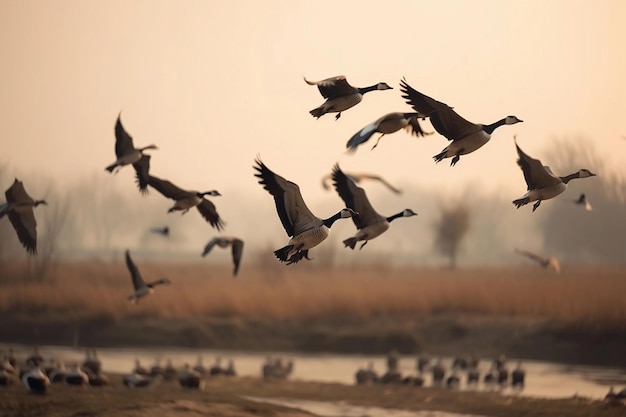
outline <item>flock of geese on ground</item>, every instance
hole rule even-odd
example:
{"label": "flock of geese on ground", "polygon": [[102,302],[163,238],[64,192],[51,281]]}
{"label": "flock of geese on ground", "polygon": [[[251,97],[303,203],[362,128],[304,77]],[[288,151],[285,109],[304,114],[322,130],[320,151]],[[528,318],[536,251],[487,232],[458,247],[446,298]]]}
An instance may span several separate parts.
{"label": "flock of geese on ground", "polygon": [[[364,190],[356,184],[362,179],[378,179],[395,192],[400,191],[384,181],[381,177],[369,174],[352,174],[343,172],[337,163],[323,182],[326,187],[329,178],[346,206],[331,217],[321,218],[312,213],[303,200],[298,185],[277,174],[257,157],[253,168],[258,181],[273,197],[279,218],[290,240],[285,246],[274,251],[275,258],[289,265],[309,258],[309,250],[328,238],[330,227],[339,219],[352,218],[357,230],[353,236],[343,240],[344,246],[353,249],[361,241],[360,248],[386,231],[394,219],[416,216],[416,212],[408,208],[390,216],[380,215],[370,203]],[[405,129],[418,137],[435,133],[422,130],[418,120],[429,119],[435,131],[451,143],[433,158],[436,163],[451,157],[451,167],[459,162],[461,156],[474,152],[486,144],[497,127],[523,122],[518,117],[510,115],[490,124],[473,123],[460,116],[453,108],[414,89],[404,79],[400,81],[401,94],[413,111],[388,113],[361,129],[349,139],[346,145],[349,152],[353,152],[375,134],[381,133],[374,147],[383,136]],[[179,211],[183,214],[195,207],[203,218],[217,231],[221,231],[225,225],[214,203],[204,197],[222,195],[216,190],[204,191],[186,190],[150,173],[150,155],[143,152],[158,147],[153,144],[136,148],[131,137],[124,128],[118,115],[115,127],[115,161],[106,167],[107,171],[113,173],[131,164],[136,172],[136,180],[140,193],[146,194],[149,186],[174,202],[167,213]],[[529,156],[520,148],[515,139],[519,165],[527,185],[527,192],[512,202],[517,208],[534,202],[532,211],[536,210],[543,200],[551,199],[564,192],[570,180],[596,176],[586,168],[565,176],[557,176],[540,161]],[[15,180],[5,193],[7,203],[0,205],[0,218],[7,215],[22,245],[33,255],[37,250],[37,231],[33,209],[46,201],[30,198],[20,180]],[[326,101],[309,113],[317,118],[329,113],[336,113],[336,120],[345,111],[360,103],[367,92],[393,89],[387,83],[381,82],[368,87],[358,88],[349,84],[344,75],[317,81],[305,80],[307,84],[316,86]],[[216,246],[222,248],[231,247],[235,276],[239,270],[244,244],[240,238],[219,236],[209,240],[201,254],[205,256]],[[127,249],[126,262],[132,277],[134,292],[128,298],[134,302],[151,292],[156,285],[170,283],[165,279],[145,284]],[[519,251],[544,266],[551,264],[538,255]],[[591,211],[591,206],[583,193],[576,202]],[[152,230],[165,236],[169,235],[169,227]]]}

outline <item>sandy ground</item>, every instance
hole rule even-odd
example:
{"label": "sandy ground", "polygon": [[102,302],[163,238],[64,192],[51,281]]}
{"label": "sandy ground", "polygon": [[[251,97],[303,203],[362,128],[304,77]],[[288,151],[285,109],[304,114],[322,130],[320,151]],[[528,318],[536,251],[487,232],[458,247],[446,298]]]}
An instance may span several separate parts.
{"label": "sandy ground", "polygon": [[550,400],[505,396],[495,393],[464,392],[433,388],[420,388],[405,386],[346,386],[335,384],[307,383],[286,381],[266,382],[256,378],[232,378],[216,377],[208,379],[204,390],[183,390],[176,381],[169,382],[165,381],[153,387],[132,389],[122,386],[121,376],[111,376],[111,385],[103,388],[88,387],[80,388],[55,383],[46,395],[32,395],[20,384],[0,388],[0,416],[21,417],[39,416],[54,417],[68,416],[75,417],[109,417],[117,416],[152,417],[205,416],[238,417],[258,416],[267,417],[307,417],[312,415],[305,412],[274,405],[247,400],[242,396],[300,399],[409,410],[435,410],[474,415],[511,417],[534,416],[584,416],[617,417],[626,415],[626,407],[622,405],[608,405],[604,402],[578,398]]}

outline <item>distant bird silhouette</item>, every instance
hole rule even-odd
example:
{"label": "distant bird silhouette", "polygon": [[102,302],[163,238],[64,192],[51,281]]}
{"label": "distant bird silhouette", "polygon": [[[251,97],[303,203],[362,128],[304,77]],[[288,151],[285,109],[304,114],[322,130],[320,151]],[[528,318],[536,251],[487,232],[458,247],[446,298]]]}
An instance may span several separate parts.
{"label": "distant bird silhouette", "polygon": [[126,132],[121,122],[121,113],[117,119],[115,127],[115,134],[116,138],[115,151],[117,159],[115,162],[105,168],[108,172],[116,172],[124,166],[132,164],[136,172],[136,180],[141,193],[147,193],[147,185],[150,155],[142,153],[148,149],[158,149],[157,146],[152,144],[141,148],[135,148],[132,137]]}
{"label": "distant bird silhouette", "polygon": [[583,207],[587,211],[592,211],[593,209],[585,194],[581,193],[578,199],[573,200],[574,203],[578,205]]}
{"label": "distant bird silhouette", "polygon": [[210,201],[204,198],[205,195],[216,196],[222,195],[218,191],[214,190],[202,192],[184,190],[176,186],[169,181],[158,178],[153,176],[149,176],[148,184],[169,199],[175,200],[175,204],[167,212],[180,211],[184,214],[195,206],[204,219],[209,222],[212,226],[218,230],[223,229],[224,223],[217,212],[215,205]]}
{"label": "distant bird silhouette", "polygon": [[418,122],[419,113],[407,113],[396,112],[386,114],[363,128],[350,138],[346,145],[348,153],[354,153],[358,146],[366,142],[376,133],[381,133],[381,135],[371,149],[373,150],[378,144],[381,138],[387,134],[391,134],[403,129],[416,136],[423,136],[432,134],[435,132],[424,132]]}
{"label": "distant bird silhouette", "polygon": [[437,163],[446,158],[452,158],[450,166],[454,166],[459,160],[461,156],[475,151],[487,143],[490,139],[493,132],[502,125],[510,125],[523,122],[515,116],[508,116],[488,125],[472,123],[459,115],[449,106],[419,92],[407,84],[405,80],[400,81],[402,96],[406,101],[422,117],[428,117],[435,130],[452,142],[442,152],[432,157]]}
{"label": "distant bird silhouette", "polygon": [[131,275],[134,292],[127,297],[131,302],[136,303],[140,298],[144,297],[153,292],[153,288],[158,285],[171,284],[170,280],[166,278],[147,283],[143,279],[137,267],[131,258],[128,248],[125,253],[125,256],[127,267]]}
{"label": "distant bird silhouette", "polygon": [[413,210],[408,208],[389,217],[385,217],[376,212],[369,201],[363,189],[357,185],[341,171],[338,165],[334,165],[332,176],[334,185],[337,192],[348,208],[359,214],[353,214],[352,219],[358,231],[354,236],[343,241],[344,246],[353,249],[358,241],[365,242],[360,246],[360,250],[366,245],[368,241],[382,234],[390,227],[390,223],[394,220],[401,217],[409,217],[418,215]]}
{"label": "distant bird silhouette", "polygon": [[525,250],[515,249],[515,252],[530,259],[534,261],[544,268],[552,268],[556,273],[560,273],[561,268],[558,258],[554,257],[547,257]]}
{"label": "distant bird silhouette", "polygon": [[276,174],[257,158],[254,168],[257,172],[255,176],[259,178],[259,182],[274,198],[275,205],[282,224],[287,234],[291,238],[287,245],[273,252],[280,262],[287,262],[287,265],[296,263],[304,258],[308,259],[309,250],[324,241],[329,236],[329,230],[336,220],[350,217],[357,213],[346,207],[327,219],[322,219],[315,216],[306,205],[303,199],[298,185]]}
{"label": "distant bird silhouette", "polygon": [[573,179],[590,177],[597,175],[586,169],[582,169],[572,174],[563,177],[555,176],[549,167],[542,164],[540,160],[532,158],[522,151],[514,138],[515,144],[519,158],[517,162],[523,172],[528,192],[523,196],[513,201],[513,204],[518,208],[531,202],[536,201],[533,207],[533,212],[537,209],[543,200],[550,199],[562,193],[566,188],[569,181]]}
{"label": "distant bird silhouette", "polygon": [[24,248],[33,255],[37,253],[37,232],[36,228],[37,224],[34,214],[34,208],[41,204],[47,205],[46,200],[34,200],[25,190],[23,183],[16,178],[11,186],[5,191],[6,203],[0,205],[0,219],[7,215],[16,233],[19,240]]}
{"label": "distant bird silhouette", "polygon": [[362,88],[354,87],[348,83],[345,76],[341,75],[319,81],[308,81],[305,77],[304,79],[307,84],[317,86],[319,91],[326,100],[321,106],[310,111],[311,116],[318,118],[327,113],[333,112],[337,114],[335,118],[336,120],[340,118],[342,112],[354,106],[362,101],[364,94],[371,91],[393,89],[388,84],[381,82],[371,86]]}
{"label": "distant bird silhouette", "polygon": [[[378,175],[367,173],[349,173],[344,171],[344,174],[358,184],[363,180],[371,180],[378,181],[386,187],[393,192],[397,194],[401,194],[403,192],[401,190],[395,187],[388,182],[382,177]],[[332,176],[332,172],[325,175],[322,179],[322,187],[326,190],[331,190],[332,188],[331,184]]]}
{"label": "distant bird silhouette", "polygon": [[232,258],[234,265],[233,275],[236,276],[238,272],[241,260],[243,249],[244,243],[241,239],[233,237],[216,237],[210,240],[205,246],[202,255],[204,257],[209,254],[213,247],[217,245],[222,248],[231,247]]}
{"label": "distant bird silhouette", "polygon": [[165,237],[169,237],[170,233],[170,230],[168,226],[165,226],[161,227],[154,227],[150,229],[150,232],[161,235]]}

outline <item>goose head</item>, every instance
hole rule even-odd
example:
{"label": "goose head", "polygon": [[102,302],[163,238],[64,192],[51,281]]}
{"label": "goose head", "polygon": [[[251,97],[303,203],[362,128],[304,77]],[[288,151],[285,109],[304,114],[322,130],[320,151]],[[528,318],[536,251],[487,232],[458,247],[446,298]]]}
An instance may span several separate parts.
{"label": "goose head", "polygon": [[524,121],[520,119],[513,115],[510,115],[505,118],[505,124],[510,125],[522,122]]}
{"label": "goose head", "polygon": [[579,178],[585,178],[593,176],[595,176],[597,175],[593,173],[587,169],[583,169],[585,168],[578,170],[578,174]]}
{"label": "goose head", "polygon": [[409,217],[418,215],[412,209],[408,208],[402,212],[402,216],[405,217]]}
{"label": "goose head", "polygon": [[386,83],[384,82],[380,82],[376,85],[376,89],[379,90],[385,90],[392,89],[394,88],[390,86]]}
{"label": "goose head", "polygon": [[197,193],[198,197],[202,197],[206,195],[211,196],[221,196],[221,194],[216,190],[212,190],[210,191],[203,192],[201,193]]}

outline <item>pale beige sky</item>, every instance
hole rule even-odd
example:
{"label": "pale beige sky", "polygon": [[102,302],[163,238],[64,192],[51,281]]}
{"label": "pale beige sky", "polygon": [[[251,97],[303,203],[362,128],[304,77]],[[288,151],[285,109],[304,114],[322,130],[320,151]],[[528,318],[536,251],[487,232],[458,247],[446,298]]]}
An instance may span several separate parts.
{"label": "pale beige sky", "polygon": [[[514,133],[528,153],[539,158],[554,138],[582,136],[592,138],[607,165],[588,168],[601,174],[608,169],[625,171],[620,163],[626,150],[624,111],[626,107],[626,1],[396,1],[374,2],[352,1],[5,1],[0,3],[1,96],[0,163],[7,163],[12,173],[28,177],[39,175],[67,184],[90,175],[108,175],[103,168],[115,159],[113,127],[118,113],[138,146],[156,143],[160,149],[152,152],[152,173],[189,189],[212,189],[246,197],[246,201],[232,204],[274,205],[255,180],[251,166],[257,153],[271,169],[300,185],[307,201],[329,200],[318,181],[338,161],[346,171],[372,171],[383,175],[390,181],[457,193],[472,185],[516,199],[526,191],[512,141]],[[344,154],[345,143],[357,130],[387,112],[409,110],[396,87],[403,75],[413,87],[451,106],[470,121],[490,123],[512,113],[526,122],[497,129],[490,143],[450,168],[448,160],[436,165],[431,158],[448,144],[443,137],[436,135],[418,141],[402,132],[384,138],[373,153],[367,145],[351,156]],[[316,120],[307,112],[324,101],[315,88],[305,84],[301,77],[320,79],[344,73],[354,86],[367,86],[383,80],[395,89],[368,94],[360,105],[343,113],[339,122],[331,114]],[[132,169],[126,169],[110,181],[135,194]],[[419,209],[420,196],[406,196],[399,205]]]}

